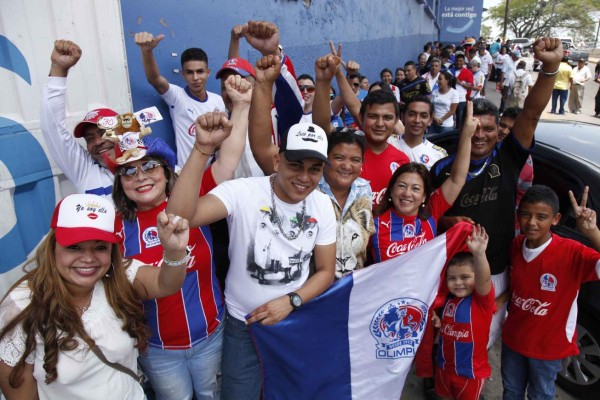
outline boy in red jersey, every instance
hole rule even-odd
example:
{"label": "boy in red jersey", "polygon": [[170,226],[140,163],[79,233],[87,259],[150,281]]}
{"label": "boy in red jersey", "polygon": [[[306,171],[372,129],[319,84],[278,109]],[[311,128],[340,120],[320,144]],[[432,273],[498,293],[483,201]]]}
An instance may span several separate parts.
{"label": "boy in red jersey", "polygon": [[434,325],[440,329],[439,334],[440,341],[437,358],[437,369],[435,377],[435,391],[441,397],[462,400],[475,400],[479,398],[486,378],[490,377],[491,371],[487,355],[487,346],[492,316],[496,309],[494,291],[491,280],[490,268],[485,252],[489,238],[484,228],[478,225],[473,227],[473,232],[466,242],[471,253],[457,253],[449,263],[446,274],[447,286],[450,294],[444,306],[441,318],[433,317]]}
{"label": "boy in red jersey", "polygon": [[558,223],[560,219],[558,196],[551,188],[541,185],[533,185],[524,195],[519,206],[518,216],[522,234],[513,240],[511,251],[510,289],[509,312],[503,330],[503,343],[501,365],[505,399],[523,399],[526,390],[529,398],[554,398],[554,383],[563,358],[579,354],[576,337],[577,297],[582,283],[600,279],[600,232],[596,224],[596,212],[586,207],[588,188],[584,189],[581,204],[577,204],[572,192],[568,192],[577,221],[577,227],[592,243],[593,249],[573,240],[563,238],[550,232],[550,228]]}

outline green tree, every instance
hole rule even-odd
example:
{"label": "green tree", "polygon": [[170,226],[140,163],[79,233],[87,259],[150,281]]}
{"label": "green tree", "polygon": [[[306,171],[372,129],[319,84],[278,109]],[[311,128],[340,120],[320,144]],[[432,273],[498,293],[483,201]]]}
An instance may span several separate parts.
{"label": "green tree", "polygon": [[589,14],[600,10],[600,0],[505,0],[498,5],[489,9],[488,19],[502,26],[504,22],[506,1],[509,1],[509,10],[507,30],[512,32],[515,37],[521,37],[532,38],[555,35],[562,30],[567,30],[573,37],[584,38],[589,38],[594,36],[595,21]]}
{"label": "green tree", "polygon": [[491,37],[491,33],[492,29],[489,25],[483,24],[482,23],[481,28],[480,36],[486,38]]}

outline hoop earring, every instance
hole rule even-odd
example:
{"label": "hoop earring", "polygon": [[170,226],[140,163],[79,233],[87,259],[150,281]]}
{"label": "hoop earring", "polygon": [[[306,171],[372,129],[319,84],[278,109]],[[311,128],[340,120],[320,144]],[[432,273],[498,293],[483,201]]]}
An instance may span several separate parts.
{"label": "hoop earring", "polygon": [[[109,278],[111,275],[110,270],[108,270],[106,274],[104,276],[105,278]],[[111,263],[111,268],[114,273],[114,265],[115,264]]]}

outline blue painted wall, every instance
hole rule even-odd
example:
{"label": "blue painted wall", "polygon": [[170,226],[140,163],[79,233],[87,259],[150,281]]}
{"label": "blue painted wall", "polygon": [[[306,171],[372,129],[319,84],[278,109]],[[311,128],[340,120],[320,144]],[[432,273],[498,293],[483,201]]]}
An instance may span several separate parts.
{"label": "blue painted wall", "polygon": [[[168,111],[160,98],[146,81],[141,62],[140,50],[133,41],[133,34],[139,30],[167,36],[154,51],[162,74],[174,83],[182,85],[183,79],[171,71],[180,68],[179,56],[183,50],[189,47],[201,47],[207,52],[212,75],[207,86],[208,90],[218,93],[220,86],[214,76],[227,57],[231,27],[249,20],[273,20],[280,28],[281,44],[294,63],[297,74],[306,73],[314,75],[314,60],[329,51],[328,40],[343,43],[343,58],[356,60],[361,64],[361,70],[371,81],[379,80],[379,71],[385,67],[394,69],[408,60],[416,60],[424,43],[438,39],[438,30],[434,22],[433,13],[428,5],[433,0],[313,0],[309,6],[304,6],[305,1],[287,0],[265,0],[249,1],[237,0],[215,1],[182,0],[175,2],[166,2],[158,0],[146,0],[141,8],[139,0],[121,0],[126,49],[134,108],[138,110],[147,106],[161,104],[163,116],[168,117]],[[153,130],[173,144],[169,118],[160,125],[154,125]],[[241,40],[240,54],[254,63],[260,54]]]}

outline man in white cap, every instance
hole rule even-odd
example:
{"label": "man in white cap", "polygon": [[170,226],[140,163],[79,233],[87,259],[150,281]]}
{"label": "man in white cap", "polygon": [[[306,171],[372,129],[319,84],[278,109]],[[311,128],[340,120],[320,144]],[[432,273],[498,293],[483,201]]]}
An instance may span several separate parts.
{"label": "man in white cap", "polygon": [[[89,111],[81,122],[76,126],[72,135],[66,127],[66,89],[68,70],[77,63],[81,56],[81,48],[73,42],[66,40],[56,40],[51,56],[51,67],[47,83],[44,87],[40,112],[40,126],[47,147],[53,159],[63,172],[76,188],[77,192],[107,196],[111,196],[114,176],[105,166],[102,154],[113,149],[115,144],[103,138],[104,130],[99,128],[97,123],[100,118],[116,116],[117,112],[107,108],[102,108]],[[84,138],[86,143],[86,150],[78,144],[75,138]]]}
{"label": "man in white cap", "polygon": [[[222,399],[258,399],[261,391],[261,368],[247,325],[253,323],[271,325],[280,322],[292,312],[327,289],[334,280],[336,243],[336,223],[332,204],[328,196],[316,190],[327,160],[327,136],[320,127],[309,123],[299,123],[291,127],[284,139],[280,152],[273,156],[274,176],[244,178],[222,183],[207,195],[197,199],[202,177],[202,167],[214,149],[213,144],[198,142],[209,135],[196,136],[198,151],[192,152],[179,177],[168,203],[168,213],[179,212],[191,219],[190,226],[202,226],[227,217],[231,241],[229,252],[231,263],[227,277],[225,294],[228,312],[225,323],[222,369]],[[228,127],[225,118],[200,116],[196,129],[206,130],[217,136]],[[314,254],[315,273],[309,277],[309,261]]]}

